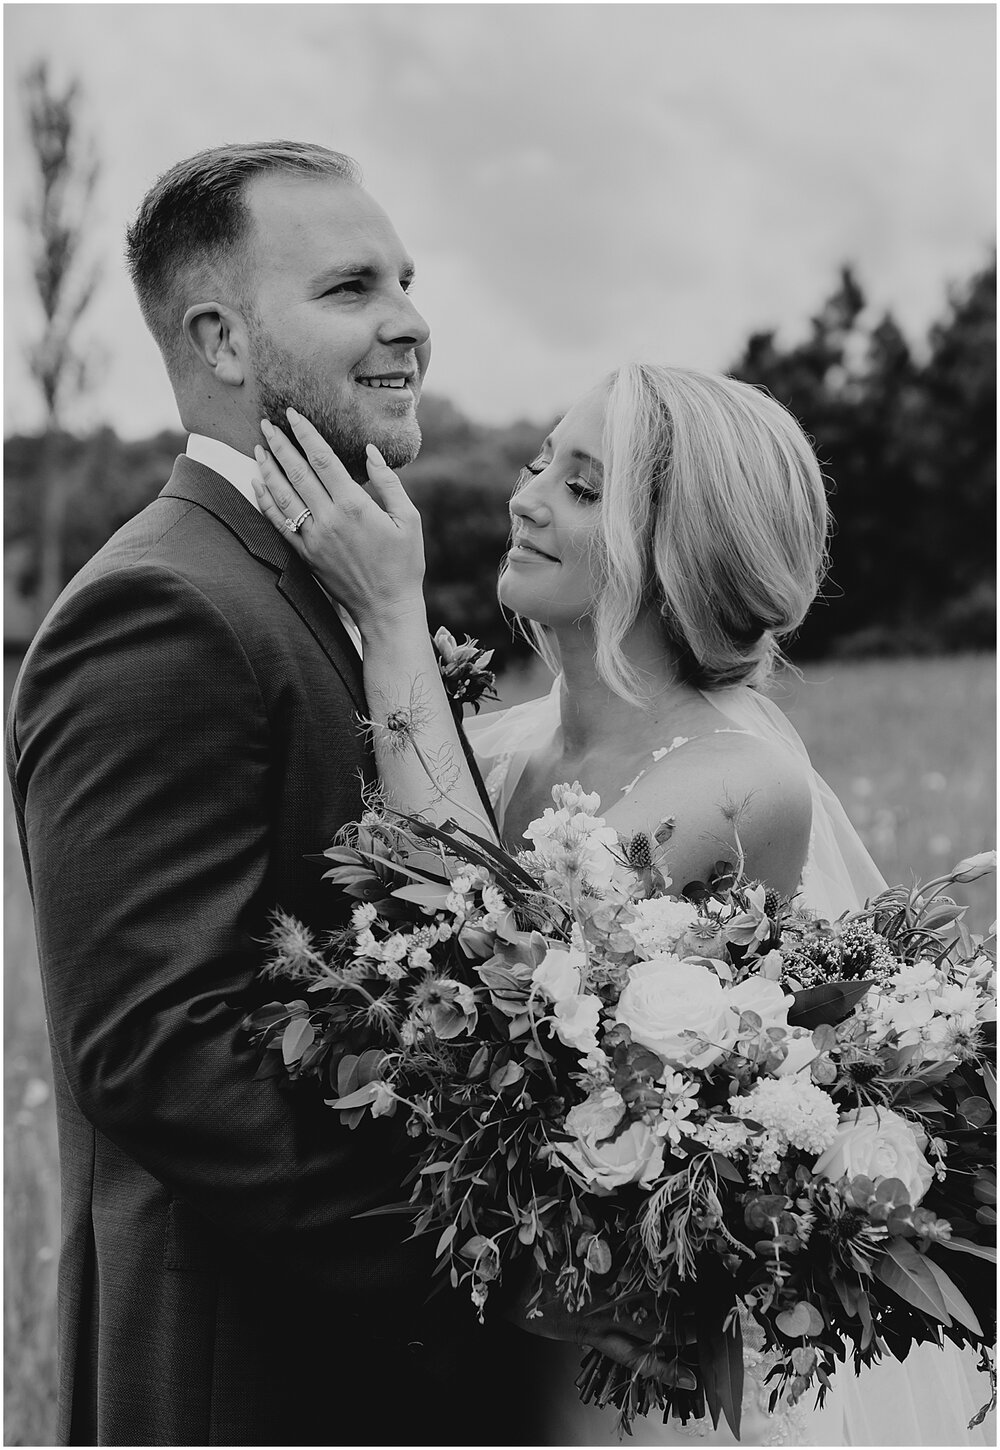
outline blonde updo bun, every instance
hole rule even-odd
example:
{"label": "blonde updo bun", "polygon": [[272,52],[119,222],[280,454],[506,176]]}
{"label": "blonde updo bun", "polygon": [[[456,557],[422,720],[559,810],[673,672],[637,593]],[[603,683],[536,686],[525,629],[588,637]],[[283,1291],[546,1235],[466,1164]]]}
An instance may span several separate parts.
{"label": "blonde updo bun", "polygon": [[686,680],[708,691],[739,683],[762,684],[772,668],[778,640],[799,627],[817,593],[824,572],[829,513],[822,476],[809,440],[791,413],[758,388],[725,377],[677,368],[632,363],[616,371],[607,381],[600,553],[603,577],[593,613],[598,671],[615,692],[639,704],[638,680],[623,654],[622,644],[643,605],[655,607]]}

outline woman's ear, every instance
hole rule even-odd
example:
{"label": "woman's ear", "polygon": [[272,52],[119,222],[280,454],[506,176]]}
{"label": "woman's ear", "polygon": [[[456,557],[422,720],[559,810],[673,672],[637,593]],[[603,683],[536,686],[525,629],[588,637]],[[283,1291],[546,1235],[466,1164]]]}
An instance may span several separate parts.
{"label": "woman's ear", "polygon": [[224,304],[210,301],[191,305],[185,313],[183,321],[184,334],[199,362],[211,372],[217,381],[231,387],[240,387],[247,380],[247,352],[245,327],[239,314]]}

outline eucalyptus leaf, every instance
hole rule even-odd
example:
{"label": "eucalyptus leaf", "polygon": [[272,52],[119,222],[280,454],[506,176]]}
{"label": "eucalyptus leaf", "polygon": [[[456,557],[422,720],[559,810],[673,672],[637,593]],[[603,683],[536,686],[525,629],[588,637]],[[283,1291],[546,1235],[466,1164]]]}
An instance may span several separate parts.
{"label": "eucalyptus leaf", "polygon": [[946,1307],[952,1317],[977,1336],[982,1337],[983,1331],[974,1311],[948,1274],[927,1255],[923,1260],[936,1280]]}
{"label": "eucalyptus leaf", "polygon": [[949,1327],[952,1321],[936,1279],[924,1258],[907,1239],[899,1238],[889,1239],[884,1256],[875,1265],[874,1276],[908,1303]]}

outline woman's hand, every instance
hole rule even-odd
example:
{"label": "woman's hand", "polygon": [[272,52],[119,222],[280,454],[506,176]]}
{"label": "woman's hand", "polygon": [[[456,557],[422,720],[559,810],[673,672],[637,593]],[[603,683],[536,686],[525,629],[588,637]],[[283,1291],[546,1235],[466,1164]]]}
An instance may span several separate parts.
{"label": "woman's hand", "polygon": [[[315,427],[292,408],[287,409],[288,421],[302,452],[295,448],[280,430],[265,420],[261,425],[270,453],[258,445],[254,453],[265,483],[253,486],[262,512],[301,557],[331,595],[351,612],[363,635],[366,627],[387,626],[423,610],[424,553],[420,517],[396,476],[373,445],[368,445],[367,466],[371,496],[352,478]],[[287,526],[306,514],[297,531]]]}

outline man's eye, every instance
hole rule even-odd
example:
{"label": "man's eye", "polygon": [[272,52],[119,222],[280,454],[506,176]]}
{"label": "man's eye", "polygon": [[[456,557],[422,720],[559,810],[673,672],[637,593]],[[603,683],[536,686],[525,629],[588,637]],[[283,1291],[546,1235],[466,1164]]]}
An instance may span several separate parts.
{"label": "man's eye", "polygon": [[357,293],[364,291],[364,282],[360,279],[353,279],[353,280],[336,285],[328,289],[323,295],[333,295],[350,292]]}

